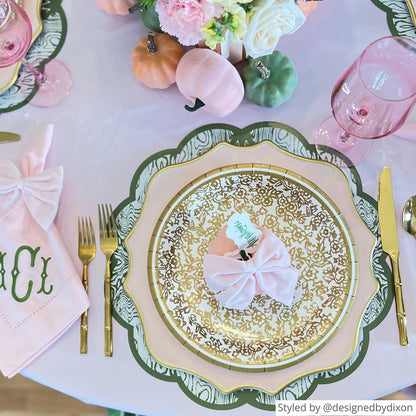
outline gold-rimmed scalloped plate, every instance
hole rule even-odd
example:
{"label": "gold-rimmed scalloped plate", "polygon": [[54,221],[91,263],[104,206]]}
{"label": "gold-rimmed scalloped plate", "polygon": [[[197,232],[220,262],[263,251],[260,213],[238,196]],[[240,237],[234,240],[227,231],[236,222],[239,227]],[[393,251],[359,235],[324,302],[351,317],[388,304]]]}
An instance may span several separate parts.
{"label": "gold-rimmed scalloped plate", "polygon": [[[143,324],[146,344],[153,357],[166,367],[181,369],[205,379],[224,392],[245,388],[252,388],[273,394],[299,378],[315,373],[337,368],[348,360],[356,348],[361,319],[365,309],[378,287],[371,271],[370,260],[375,240],[356,212],[349,190],[347,181],[341,172],[333,166],[323,162],[302,159],[285,152],[267,141],[259,145],[243,148],[220,144],[201,158],[160,170],[149,184],[143,208],[135,225],[125,240],[131,264],[123,286],[135,303]],[[214,364],[206,355],[203,360],[199,355],[205,353],[198,346],[193,352],[185,342],[172,332],[159,313],[156,300],[149,287],[147,259],[151,240],[157,241],[154,234],[158,222],[170,201],[196,179],[216,169],[222,169],[230,164],[241,165],[248,164],[269,165],[272,160],[273,165],[293,173],[293,181],[298,180],[302,185],[315,184],[321,191],[312,193],[317,203],[324,198],[326,210],[331,210],[332,206],[341,208],[344,221],[340,220],[335,207],[331,216],[333,224],[337,223],[337,233],[347,241],[351,236],[350,247],[343,255],[343,259],[355,260],[359,275],[356,284],[355,295],[350,305],[346,302],[339,308],[339,326],[332,325],[333,336],[328,335],[327,341],[320,349],[316,348],[304,360],[298,360],[292,355],[293,364],[274,369],[276,362],[268,368],[263,365],[262,371],[251,371],[249,367],[237,371],[230,365],[218,365],[218,356]],[[352,281],[345,292],[352,296],[354,292],[354,284]],[[198,257],[205,253],[206,247],[202,245]],[[275,319],[277,315],[271,315],[269,319]],[[305,347],[306,354],[312,351]],[[213,228],[211,237],[216,236]],[[357,245],[354,251],[351,244]],[[335,295],[334,300],[342,299]],[[290,247],[290,240],[285,243]],[[280,222],[279,229],[284,227]],[[353,268],[350,272],[353,279]],[[267,226],[273,229],[273,224]]]}
{"label": "gold-rimmed scalloped plate", "polygon": [[415,26],[416,26],[416,0],[406,0],[409,10],[411,17]]}
{"label": "gold-rimmed scalloped plate", "polygon": [[[157,222],[150,244],[148,260],[148,272],[150,288],[160,315],[169,329],[181,343],[200,356],[215,364],[241,371],[270,371],[296,364],[325,346],[340,327],[352,304],[357,282],[357,267],[353,241],[347,223],[334,203],[319,187],[293,172],[275,166],[254,164],[241,164],[216,169],[197,178],[179,192],[169,203]],[[292,264],[299,273],[293,304],[289,307],[265,295],[257,295],[244,311],[222,307],[207,287],[203,274],[203,259],[211,242],[233,214],[242,211],[248,212],[253,222],[270,230],[284,242],[292,258]]]}
{"label": "gold-rimmed scalloped plate", "polygon": [[[43,25],[40,14],[41,4],[41,0],[16,0],[17,3],[22,6],[28,15],[30,19],[32,26],[32,44],[36,39],[42,31]],[[18,63],[9,67],[0,69],[0,94],[5,91],[13,85],[17,78],[21,63]]]}

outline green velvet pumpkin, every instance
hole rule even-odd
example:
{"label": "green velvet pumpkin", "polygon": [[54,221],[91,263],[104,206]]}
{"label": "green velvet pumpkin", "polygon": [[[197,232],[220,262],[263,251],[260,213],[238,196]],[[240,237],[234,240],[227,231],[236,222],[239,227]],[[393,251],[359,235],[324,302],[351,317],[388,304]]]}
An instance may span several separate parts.
{"label": "green velvet pumpkin", "polygon": [[243,70],[242,77],[245,88],[245,94],[246,98],[261,106],[273,107],[277,107],[290,99],[297,84],[298,78],[291,60],[279,51],[275,51],[271,54],[257,58],[250,58]]}

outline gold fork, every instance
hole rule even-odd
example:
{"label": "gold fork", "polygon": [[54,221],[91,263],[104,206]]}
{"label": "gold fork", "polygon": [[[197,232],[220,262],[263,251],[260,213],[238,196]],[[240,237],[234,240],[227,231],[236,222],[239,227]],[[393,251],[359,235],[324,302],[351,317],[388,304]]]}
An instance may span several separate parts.
{"label": "gold fork", "polygon": [[105,302],[105,356],[111,357],[113,352],[112,341],[112,328],[111,305],[111,283],[110,260],[112,255],[117,248],[118,244],[117,233],[113,211],[111,205],[105,204],[99,204],[98,208],[100,235],[100,242],[101,250],[104,254],[106,258],[106,264],[104,288]]}
{"label": "gold fork", "polygon": [[[83,266],[82,282],[87,294],[88,292],[88,272],[87,267],[90,262],[95,256],[96,252],[96,248],[94,232],[91,220],[84,217],[80,218],[78,216],[78,254]],[[85,311],[81,316],[80,339],[80,354],[87,354],[88,315],[88,311]]]}

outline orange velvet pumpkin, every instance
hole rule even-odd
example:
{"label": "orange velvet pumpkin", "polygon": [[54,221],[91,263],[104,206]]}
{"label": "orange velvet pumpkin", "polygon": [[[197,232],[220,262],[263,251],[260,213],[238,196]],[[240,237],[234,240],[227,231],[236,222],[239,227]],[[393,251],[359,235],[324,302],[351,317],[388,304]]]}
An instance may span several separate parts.
{"label": "orange velvet pumpkin", "polygon": [[136,46],[131,55],[132,69],[134,76],[140,81],[148,87],[162,89],[167,88],[175,82],[176,70],[179,61],[184,53],[183,47],[168,34],[155,34],[151,33],[148,37],[139,41]]}
{"label": "orange velvet pumpkin", "polygon": [[130,7],[137,3],[135,0],[94,0],[96,5],[101,9],[110,14],[115,15],[128,15]]}

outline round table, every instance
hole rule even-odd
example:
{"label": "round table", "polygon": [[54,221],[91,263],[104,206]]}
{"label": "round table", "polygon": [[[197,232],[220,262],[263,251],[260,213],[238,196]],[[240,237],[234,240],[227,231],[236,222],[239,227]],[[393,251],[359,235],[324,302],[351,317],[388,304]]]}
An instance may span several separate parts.
{"label": "round table", "polygon": [[[385,11],[369,0],[332,1],[324,0],[308,18],[306,24],[294,34],[282,37],[278,48],[292,60],[300,79],[291,100],[277,109],[260,107],[246,100],[231,114],[219,119],[202,110],[195,113],[184,111],[185,99],[174,86],[164,90],[147,89],[135,79],[131,70],[130,55],[137,41],[146,36],[147,30],[136,16],[111,16],[98,9],[92,1],[75,0],[62,2],[68,21],[67,39],[58,57],[70,67],[73,80],[73,89],[69,97],[56,108],[40,109],[27,105],[17,110],[0,116],[0,129],[14,128],[26,131],[20,142],[1,145],[2,156],[15,157],[31,137],[25,129],[26,123],[51,123],[55,126],[53,143],[47,162],[48,166],[62,165],[65,173],[64,186],[56,223],[75,262],[82,272],[77,255],[77,216],[91,216],[98,231],[97,203],[107,202],[116,206],[127,197],[131,180],[138,166],[148,157],[161,150],[175,148],[188,133],[198,127],[212,123],[225,123],[240,127],[261,121],[276,121],[294,127],[310,141],[314,130],[330,112],[329,99],[333,85],[341,74],[369,43],[378,38],[390,34]],[[159,380],[147,373],[137,364],[130,350],[126,330],[118,324],[113,325],[114,355],[111,359],[104,356],[103,336],[104,306],[103,287],[104,257],[99,250],[89,269],[91,307],[89,313],[89,350],[87,355],[79,355],[79,325],[75,324],[38,358],[22,371],[23,375],[88,403],[149,415],[213,415],[216,411],[190,400],[175,382]],[[400,347],[394,306],[382,323],[371,331],[369,347],[361,364],[347,377],[332,384],[319,384],[310,399],[371,399],[380,397],[416,382],[416,282],[416,274],[413,259],[416,252],[416,241],[399,226],[402,207],[410,196],[416,193],[414,163],[416,155],[416,143],[391,136],[375,141],[369,156],[358,168],[365,192],[377,199],[379,174],[385,165],[391,168],[401,255],[401,272],[408,323],[409,347]],[[250,415],[265,414],[264,410],[246,405],[223,412],[228,415]]]}

